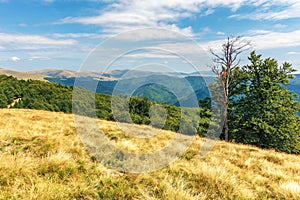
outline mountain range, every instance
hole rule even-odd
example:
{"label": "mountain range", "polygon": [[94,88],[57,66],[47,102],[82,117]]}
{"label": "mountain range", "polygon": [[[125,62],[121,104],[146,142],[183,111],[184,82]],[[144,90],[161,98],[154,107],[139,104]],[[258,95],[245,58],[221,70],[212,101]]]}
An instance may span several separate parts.
{"label": "mountain range", "polygon": [[[150,101],[154,101],[161,103],[175,105],[185,104],[191,99],[194,93],[198,100],[210,96],[207,84],[214,82],[214,77],[210,76],[201,76],[195,72],[196,73],[166,72],[155,72],[135,70],[115,70],[102,73],[89,71],[86,71],[78,73],[75,71],[69,70],[49,69],[21,72],[10,70],[0,68],[0,74],[10,75],[22,79],[44,80],[44,81],[60,83],[64,85],[71,86],[75,85],[103,94],[109,94],[147,97]],[[295,79],[291,80],[291,84],[286,87],[294,92],[300,97],[300,74],[295,74]],[[190,90],[186,90],[190,86]]]}

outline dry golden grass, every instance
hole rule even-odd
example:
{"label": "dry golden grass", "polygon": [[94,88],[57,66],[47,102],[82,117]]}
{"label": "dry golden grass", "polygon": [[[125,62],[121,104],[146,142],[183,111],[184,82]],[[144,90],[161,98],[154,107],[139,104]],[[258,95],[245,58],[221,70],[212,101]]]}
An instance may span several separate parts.
{"label": "dry golden grass", "polygon": [[39,74],[35,74],[27,72],[20,72],[6,69],[0,68],[0,74],[4,74],[4,75],[16,77],[17,79],[24,80],[28,80],[30,79],[35,80],[48,81],[43,78],[46,78],[47,76]]}
{"label": "dry golden grass", "polygon": [[[204,139],[196,137],[188,151],[178,160],[166,168],[149,173],[141,174],[124,174],[107,168],[95,161],[93,157],[86,151],[77,134],[74,124],[74,116],[68,114],[29,110],[0,109],[0,199],[300,199],[300,157],[296,155],[290,155],[269,150],[264,150],[250,146],[233,144],[219,141],[207,156],[201,157],[198,153]],[[99,120],[100,125],[106,134],[117,147],[133,152],[149,152],[162,147],[174,137],[174,133],[166,131],[159,132],[152,138],[143,139],[130,137],[120,130],[114,122]],[[135,132],[140,129],[146,132],[152,128],[144,126],[131,127]]]}
{"label": "dry golden grass", "polygon": [[156,129],[146,125],[141,125],[121,123],[115,123],[103,120],[99,120],[101,129],[102,129],[107,137],[114,143],[116,147],[129,152],[136,153],[148,153],[156,151],[162,148],[166,145],[173,139],[176,137],[176,133],[169,131],[158,129]]}

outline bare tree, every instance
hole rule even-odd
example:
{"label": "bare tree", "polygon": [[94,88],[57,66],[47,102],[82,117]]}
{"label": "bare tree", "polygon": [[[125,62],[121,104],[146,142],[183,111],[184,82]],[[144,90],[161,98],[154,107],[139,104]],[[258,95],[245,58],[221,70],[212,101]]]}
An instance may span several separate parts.
{"label": "bare tree", "polygon": [[245,39],[240,36],[236,37],[228,37],[226,41],[222,44],[222,48],[220,53],[216,53],[218,52],[210,48],[210,54],[211,52],[213,58],[214,66],[212,66],[212,70],[223,82],[223,86],[225,98],[225,102],[224,125],[223,130],[224,138],[227,142],[229,138],[228,135],[228,111],[230,95],[229,87],[234,79],[233,73],[232,73],[234,69],[238,66],[240,62],[239,55],[243,52],[247,50],[251,47],[250,41],[249,41]]}

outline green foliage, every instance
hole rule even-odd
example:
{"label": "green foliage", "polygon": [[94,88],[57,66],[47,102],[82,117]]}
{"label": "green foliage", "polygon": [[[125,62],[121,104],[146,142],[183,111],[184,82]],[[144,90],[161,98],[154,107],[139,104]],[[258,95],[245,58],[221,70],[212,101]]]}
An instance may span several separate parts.
{"label": "green foliage", "polygon": [[152,104],[150,108],[149,114],[151,119],[151,126],[158,128],[163,128],[166,121],[167,115],[167,113],[165,109],[162,105],[156,104]]}
{"label": "green foliage", "polygon": [[169,104],[173,105],[177,103],[177,99],[175,95],[172,93],[166,88],[165,87],[158,84],[148,84],[139,88],[135,91],[134,92],[132,96],[147,97],[150,101],[154,102],[155,101],[159,103]]}
{"label": "green foliage", "polygon": [[1,91],[0,94],[0,108],[6,108],[7,104],[8,104],[8,100],[5,94]]}
{"label": "green foliage", "polygon": [[0,87],[2,91],[0,94],[0,101],[1,107],[5,107],[16,99],[21,97],[21,101],[15,104],[14,108],[22,108],[39,109],[53,111],[60,111],[70,113],[71,111],[71,104],[72,88],[58,84],[49,83],[40,81],[32,80],[25,81],[23,80],[18,80],[10,76],[0,75]]}
{"label": "green foliage", "polygon": [[[4,75],[0,75],[0,94],[5,94],[5,97],[2,95],[1,96],[2,107],[5,107],[15,99],[21,96],[22,94],[22,92],[21,87],[20,87],[16,78],[10,77]],[[20,81],[20,82],[24,83],[24,81]],[[5,106],[3,105],[6,104]]]}
{"label": "green foliage", "polygon": [[199,104],[201,108],[200,113],[200,120],[197,132],[202,136],[205,136],[206,132],[209,127],[209,125],[213,125],[211,119],[211,110],[212,108],[211,103],[211,99],[209,98],[204,98],[206,99],[199,100]]}
{"label": "green foliage", "polygon": [[[178,131],[181,124],[181,118],[184,118],[184,126],[182,126],[182,131],[195,133],[201,130],[201,134],[205,133],[209,119],[203,118],[199,122],[191,116],[182,116],[182,108],[171,105],[161,104],[150,102],[148,98],[136,97],[124,97],[114,96],[113,99],[111,95],[94,93],[88,90],[77,88],[73,91],[73,87],[59,84],[33,80],[25,81],[3,75],[0,78],[0,107],[4,108],[5,107],[16,99],[21,98],[19,102],[15,104],[14,108],[25,108],[71,113],[72,111],[77,114],[95,117],[95,115],[99,118],[107,120],[116,120],[124,122],[128,122],[132,121],[137,124],[150,124],[156,127],[165,129],[166,130]],[[161,123],[162,116],[158,116],[161,112],[152,115],[153,123],[150,120],[150,108],[154,105],[158,105],[165,111],[165,115],[166,120],[164,124]],[[72,95],[76,94],[78,98],[72,103]],[[198,122],[200,125],[197,131],[195,128]],[[206,117],[209,115],[202,114]],[[91,101],[95,98],[95,102]],[[114,105],[114,109],[112,109],[112,105]],[[204,109],[199,110],[204,111]]]}
{"label": "green foliage", "polygon": [[299,103],[295,101],[296,95],[285,87],[293,77],[291,73],[295,71],[289,63],[285,63],[281,66],[278,66],[278,62],[274,59],[269,58],[263,59],[253,51],[249,59],[251,64],[244,67],[237,72],[238,76],[236,82],[235,95],[232,100],[230,112],[230,134],[231,140],[248,144],[251,144],[266,148],[273,148],[277,150],[292,153],[300,153],[300,143],[299,139],[300,135],[299,118],[297,114],[300,110]]}
{"label": "green foliage", "polygon": [[129,109],[130,113],[139,114],[137,115],[145,116],[149,117],[150,101],[149,103],[148,98],[131,97],[129,103]]}

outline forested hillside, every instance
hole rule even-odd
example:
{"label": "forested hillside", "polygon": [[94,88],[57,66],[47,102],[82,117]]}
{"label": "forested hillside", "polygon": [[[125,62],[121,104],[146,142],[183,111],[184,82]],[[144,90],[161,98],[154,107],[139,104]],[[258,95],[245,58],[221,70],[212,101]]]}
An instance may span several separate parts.
{"label": "forested hillside", "polygon": [[69,113],[71,112],[71,105],[72,87],[70,87],[55,83],[49,83],[41,81],[33,80],[18,80],[15,78],[10,76],[0,75],[0,107],[5,108],[16,99],[21,98],[21,100],[14,107],[18,108],[22,108],[39,109],[53,111],[59,111]]}
{"label": "forested hillside", "polygon": [[[54,83],[32,80],[19,80],[10,76],[0,75],[0,107],[5,108],[16,99],[20,99],[21,100],[12,107],[17,108],[26,108],[44,110],[59,112],[72,113],[72,98],[73,86],[66,86],[58,83]],[[134,123],[141,124],[150,124],[150,118],[149,114],[151,105],[155,104],[154,102],[150,102],[147,98],[131,97],[129,100],[129,106],[131,117]],[[111,108],[111,96],[109,95],[96,93],[95,96],[95,104],[96,108],[95,112],[98,118],[109,120],[114,120]],[[178,131],[180,125],[181,113],[181,109],[182,108],[170,105],[163,105],[167,112],[168,113],[164,129],[169,130]],[[203,134],[209,122],[208,118],[211,112],[205,108],[199,110],[202,114],[203,118],[201,118],[199,122],[195,122],[195,119],[190,119],[190,126],[185,129],[202,134]],[[92,92],[82,89],[80,96],[81,95],[94,95]],[[190,129],[190,127],[196,127],[194,123],[199,123],[198,130],[194,129]],[[124,100],[125,99],[119,97],[120,105],[122,105]],[[84,106],[85,102],[79,102]]]}

